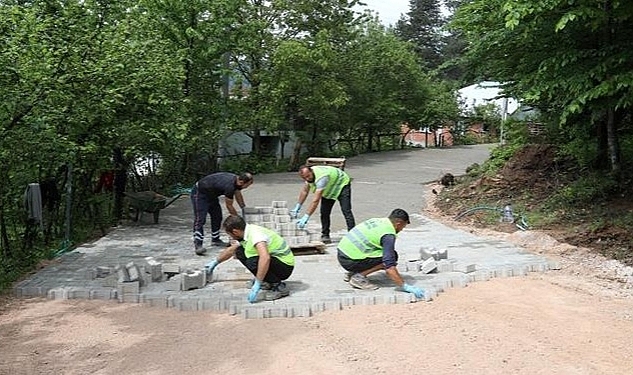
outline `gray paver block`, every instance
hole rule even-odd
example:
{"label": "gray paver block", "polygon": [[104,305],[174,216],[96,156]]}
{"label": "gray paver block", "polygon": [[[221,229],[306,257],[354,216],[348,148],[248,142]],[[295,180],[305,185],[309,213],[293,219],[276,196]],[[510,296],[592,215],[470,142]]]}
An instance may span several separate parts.
{"label": "gray paver block", "polygon": [[182,297],[175,299],[175,305],[178,311],[197,311],[198,309],[198,299],[196,298]]}
{"label": "gray paver block", "polygon": [[431,257],[425,260],[424,260],[420,266],[420,272],[424,273],[425,274],[431,273],[437,269],[437,264],[435,258]]}
{"label": "gray paver block", "polygon": [[142,303],[148,305],[152,307],[159,307],[166,308],[167,306],[167,296],[163,295],[152,295],[142,294],[140,297],[140,303]]}
{"label": "gray paver block", "polygon": [[203,288],[206,284],[206,272],[199,270],[194,271],[190,271],[186,273],[180,274],[182,277],[182,290],[186,291],[189,290]]}
{"label": "gray paver block", "polygon": [[129,273],[127,267],[123,266],[117,265],[115,269],[117,273],[118,277],[118,281],[119,283],[131,281]]}
{"label": "gray paver block", "polygon": [[140,301],[140,295],[138,294],[127,294],[125,295],[119,295],[118,298],[119,302],[122,303],[139,303]]}
{"label": "gray paver block", "polygon": [[163,274],[163,270],[162,263],[158,261],[151,257],[146,258],[146,260],[147,264],[146,265],[145,271],[150,274],[151,281],[155,282],[159,282],[162,281]]}
{"label": "gray paver block", "polygon": [[182,274],[177,274],[172,277],[166,281],[164,282],[165,288],[165,290],[170,291],[180,291],[182,288]]}
{"label": "gray paver block", "polygon": [[455,272],[469,273],[473,272],[477,270],[477,268],[476,264],[455,264],[453,267]]}
{"label": "gray paver block", "polygon": [[410,272],[419,272],[421,268],[420,262],[417,260],[408,260],[406,264],[407,271]]}
{"label": "gray paver block", "polygon": [[163,263],[162,268],[163,273],[168,273],[177,274],[181,272],[181,269],[179,264],[171,263]]}
{"label": "gray paver block", "polygon": [[440,273],[445,272],[451,272],[455,269],[453,267],[454,263],[448,260],[444,259],[436,261],[437,271],[438,272]]}
{"label": "gray paver block", "polygon": [[119,296],[125,295],[132,294],[138,295],[140,292],[140,282],[138,281],[131,281],[129,282],[123,282],[119,283],[117,288]]}
{"label": "gray paver block", "polygon": [[126,265],[128,272],[129,277],[129,281],[140,281],[141,277],[141,273],[139,267],[133,262],[131,262]]}

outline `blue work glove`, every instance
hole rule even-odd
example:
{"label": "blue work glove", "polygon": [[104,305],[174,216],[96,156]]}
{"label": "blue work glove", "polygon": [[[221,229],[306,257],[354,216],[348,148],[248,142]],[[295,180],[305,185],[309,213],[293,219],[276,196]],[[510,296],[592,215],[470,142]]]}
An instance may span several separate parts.
{"label": "blue work glove", "polygon": [[261,282],[257,279],[255,279],[248,296],[248,300],[251,304],[257,301],[257,295],[261,288]]}
{"label": "blue work glove", "polygon": [[424,298],[424,292],[421,288],[417,287],[404,283],[402,287],[402,289],[406,292],[411,293],[415,295],[415,297],[420,299]]}
{"label": "blue work glove", "polygon": [[213,260],[205,265],[206,277],[207,282],[211,282],[213,273],[214,270],[219,263],[216,257],[216,259]]}
{"label": "blue work glove", "polygon": [[297,203],[295,207],[291,210],[289,214],[290,214],[291,218],[295,219],[296,218],[297,218],[302,207],[303,206],[299,203]]}
{"label": "blue work glove", "polygon": [[305,228],[310,217],[310,215],[306,214],[301,218],[301,219],[297,221],[297,226],[299,229],[303,229]]}

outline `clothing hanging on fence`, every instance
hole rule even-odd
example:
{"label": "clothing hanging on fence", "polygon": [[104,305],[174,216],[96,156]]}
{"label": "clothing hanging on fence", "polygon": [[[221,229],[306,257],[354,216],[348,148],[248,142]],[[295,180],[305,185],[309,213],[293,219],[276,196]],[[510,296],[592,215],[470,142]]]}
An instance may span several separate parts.
{"label": "clothing hanging on fence", "polygon": [[42,198],[41,194],[40,185],[37,183],[30,183],[27,187],[24,196],[24,206],[27,212],[29,220],[32,220],[39,224],[41,229],[43,230]]}

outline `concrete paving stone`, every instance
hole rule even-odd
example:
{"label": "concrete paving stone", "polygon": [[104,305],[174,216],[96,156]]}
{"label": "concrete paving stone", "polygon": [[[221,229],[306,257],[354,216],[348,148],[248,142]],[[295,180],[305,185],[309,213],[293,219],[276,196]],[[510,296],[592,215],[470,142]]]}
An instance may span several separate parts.
{"label": "concrete paving stone", "polygon": [[131,281],[128,268],[126,266],[122,266],[118,265],[115,269],[118,276],[118,281],[119,283]]}
{"label": "concrete paving stone", "polygon": [[476,264],[471,264],[455,263],[453,269],[454,271],[459,272],[465,273],[469,273],[473,272],[477,270],[477,268]]}
{"label": "concrete paving stone", "polygon": [[560,270],[561,268],[561,266],[559,262],[551,260],[548,261],[548,266],[549,270]]}
{"label": "concrete paving stone", "polygon": [[421,264],[417,264],[417,270],[424,274],[428,274],[437,270],[437,262],[435,258],[434,257],[430,257],[422,262]]}
{"label": "concrete paving stone", "polygon": [[180,267],[180,265],[172,263],[165,263],[162,265],[162,269],[163,273],[179,273],[181,272]]}
{"label": "concrete paving stone", "polygon": [[95,289],[90,289],[88,298],[92,300],[108,300],[117,299],[117,293],[115,289],[109,288],[97,288]]}
{"label": "concrete paving stone", "polygon": [[80,287],[69,287],[67,293],[68,299],[90,299],[90,290],[86,288]]}
{"label": "concrete paving stone", "polygon": [[241,312],[242,317],[245,319],[261,319],[265,317],[264,315],[264,311],[261,307],[259,308],[255,307],[252,307],[248,308],[244,308]]}
{"label": "concrete paving stone", "polygon": [[165,290],[170,291],[181,291],[182,289],[182,276],[181,274],[177,274],[172,277],[168,280],[163,283],[161,283],[165,286]]}
{"label": "concrete paving stone", "polygon": [[48,289],[47,298],[51,300],[61,300],[66,298],[64,298],[65,292],[65,288],[61,287],[57,288],[53,288],[49,290]]}
{"label": "concrete paving stone", "polygon": [[183,296],[179,296],[174,302],[175,302],[175,306],[178,311],[197,311],[198,309],[198,305],[199,299],[194,297]]}
{"label": "concrete paving stone", "polygon": [[292,313],[293,317],[310,317],[313,315],[311,310],[309,306],[295,306],[297,307],[292,307]]}
{"label": "concrete paving stone", "polygon": [[[161,222],[155,226],[151,221],[121,225],[93,243],[77,247],[14,286],[14,295],[21,297],[45,296],[50,299],[84,298],[91,299],[108,299],[187,311],[206,310],[249,318],[308,317],[326,310],[337,311],[356,305],[408,303],[417,301],[414,295],[399,291],[383,271],[369,276],[380,288],[374,291],[357,290],[342,280],[344,271],[337,262],[336,244],[347,232],[344,219],[339,210],[333,209],[331,238],[336,242],[326,246],[324,254],[296,255],[295,271],[287,281],[292,295],[275,301],[262,301],[255,304],[248,303],[245,283],[253,277],[237,260],[231,260],[219,266],[214,273],[212,282],[188,291],[182,290],[182,270],[200,270],[222,250],[209,245],[206,256],[196,256],[193,251],[191,237],[191,202],[184,196],[161,212]],[[425,290],[425,302],[452,288],[462,287],[494,277],[524,276],[530,272],[543,272],[560,268],[560,264],[543,256],[529,253],[508,242],[474,235],[468,232],[454,229],[419,214],[419,208],[425,206],[423,194],[384,194],[385,188],[403,191],[420,191],[420,186],[448,172],[458,176],[476,160],[483,161],[489,153],[484,145],[445,149],[409,150],[363,155],[349,159],[345,169],[353,178],[353,209],[357,224],[370,217],[384,217],[394,208],[401,207],[409,212],[412,223],[399,234],[396,246],[400,260],[398,267],[406,281]],[[274,202],[283,202],[283,225],[294,232],[287,237],[297,237],[296,220],[290,220],[287,211],[287,202],[294,203],[302,182],[294,172],[256,175],[254,185],[243,192],[248,207],[258,208],[247,213],[267,215],[273,228]],[[423,274],[407,266],[408,261],[421,259],[420,248],[437,251],[447,250],[447,259],[436,259],[438,272]],[[142,267],[142,280],[137,293],[119,293],[118,285],[121,278],[128,279],[118,271],[131,262]],[[318,211],[309,222],[305,236],[316,241],[320,240],[321,229]],[[455,266],[476,264],[477,270],[469,274],[454,272]],[[152,271],[148,256],[162,264],[162,272]],[[109,268],[112,274],[98,277]],[[229,236],[222,232],[222,238],[227,241]],[[166,275],[175,275],[168,281]]]}
{"label": "concrete paving stone", "polygon": [[139,294],[140,292],[140,282],[138,281],[132,281],[128,282],[120,282],[117,286],[117,288],[119,295],[134,294]]}
{"label": "concrete paving stone", "polygon": [[122,303],[139,303],[140,301],[140,295],[138,294],[126,294],[124,295],[119,295],[118,298],[119,302]]}
{"label": "concrete paving stone", "polygon": [[144,293],[140,295],[139,303],[147,305],[153,307],[160,307],[164,308],[169,307],[167,303],[168,299],[166,295],[156,294],[152,294]]}
{"label": "concrete paving stone", "polygon": [[140,281],[141,277],[141,273],[139,267],[134,263],[132,262],[126,265],[126,266],[129,276],[129,281]]}
{"label": "concrete paving stone", "polygon": [[325,310],[330,311],[338,311],[342,309],[342,305],[340,300],[336,299],[327,299],[323,301],[325,309]]}
{"label": "concrete paving stone", "polygon": [[485,269],[481,269],[471,272],[473,273],[469,273],[469,282],[475,282],[486,281],[490,280],[492,276],[490,271]]}

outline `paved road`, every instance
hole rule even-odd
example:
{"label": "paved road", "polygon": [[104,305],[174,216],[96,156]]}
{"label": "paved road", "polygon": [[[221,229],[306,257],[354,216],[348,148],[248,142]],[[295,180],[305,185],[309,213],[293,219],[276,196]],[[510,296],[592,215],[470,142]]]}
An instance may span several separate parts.
{"label": "paved road", "polygon": [[[183,197],[161,212],[160,224],[152,224],[151,214],[146,214],[140,222],[121,226],[96,242],[81,246],[15,286],[15,294],[19,296],[46,296],[52,299],[88,298],[120,301],[126,303],[139,303],[183,310],[210,310],[253,318],[308,316],[321,311],[357,304],[407,303],[416,301],[412,295],[399,291],[383,273],[372,275],[371,280],[382,288],[375,291],[355,290],[342,280],[343,273],[336,260],[335,244],[328,246],[324,254],[302,255],[296,257],[296,268],[288,283],[292,295],[276,301],[263,301],[253,304],[246,303],[247,289],[244,284],[252,277],[238,261],[232,260],[220,265],[214,273],[214,281],[202,288],[177,292],[169,281],[149,282],[139,288],[132,283],[120,283],[114,267],[131,264],[146,266],[146,257],[151,257],[165,267],[176,267],[183,273],[199,270],[220,251],[212,248],[204,258],[194,255],[191,243],[191,211],[189,198]],[[346,169],[353,178],[352,193],[353,209],[358,223],[366,218],[386,216],[393,208],[402,207],[411,214],[413,221],[399,236],[397,247],[400,257],[399,267],[407,282],[423,287],[427,293],[425,299],[441,298],[441,291],[496,277],[518,276],[537,271],[544,271],[556,265],[545,258],[528,253],[510,243],[478,237],[445,226],[421,215],[421,209],[425,207],[423,185],[448,173],[460,176],[471,163],[481,163],[488,157],[490,145],[479,145],[438,149],[419,149],[368,154],[348,159]],[[296,173],[277,173],[256,176],[254,185],[243,192],[248,206],[271,206],[273,201],[286,201],[289,207],[294,205],[302,182]],[[442,272],[427,274],[409,269],[420,257],[420,248],[428,250],[447,250],[448,256]],[[344,233],[344,220],[336,205],[333,214],[332,236],[335,241]],[[311,222],[312,231],[318,233],[318,214]]]}
{"label": "paved road", "polygon": [[[464,174],[467,167],[475,163],[481,163],[489,157],[491,145],[477,145],[438,149],[414,149],[366,154],[347,159],[346,170],[353,179],[352,188],[353,211],[358,222],[371,217],[385,216],[394,208],[403,208],[411,214],[420,212],[426,205],[423,193],[423,185],[429,182],[438,180],[446,173],[457,175]],[[254,201],[254,205],[270,204],[271,197],[287,201],[290,207],[294,207],[301,185],[301,181],[296,173],[283,173],[256,176],[256,183],[250,191],[245,190],[245,195],[249,205]],[[335,205],[332,216],[333,230],[346,228],[339,206]],[[318,222],[318,217],[312,220]]]}

